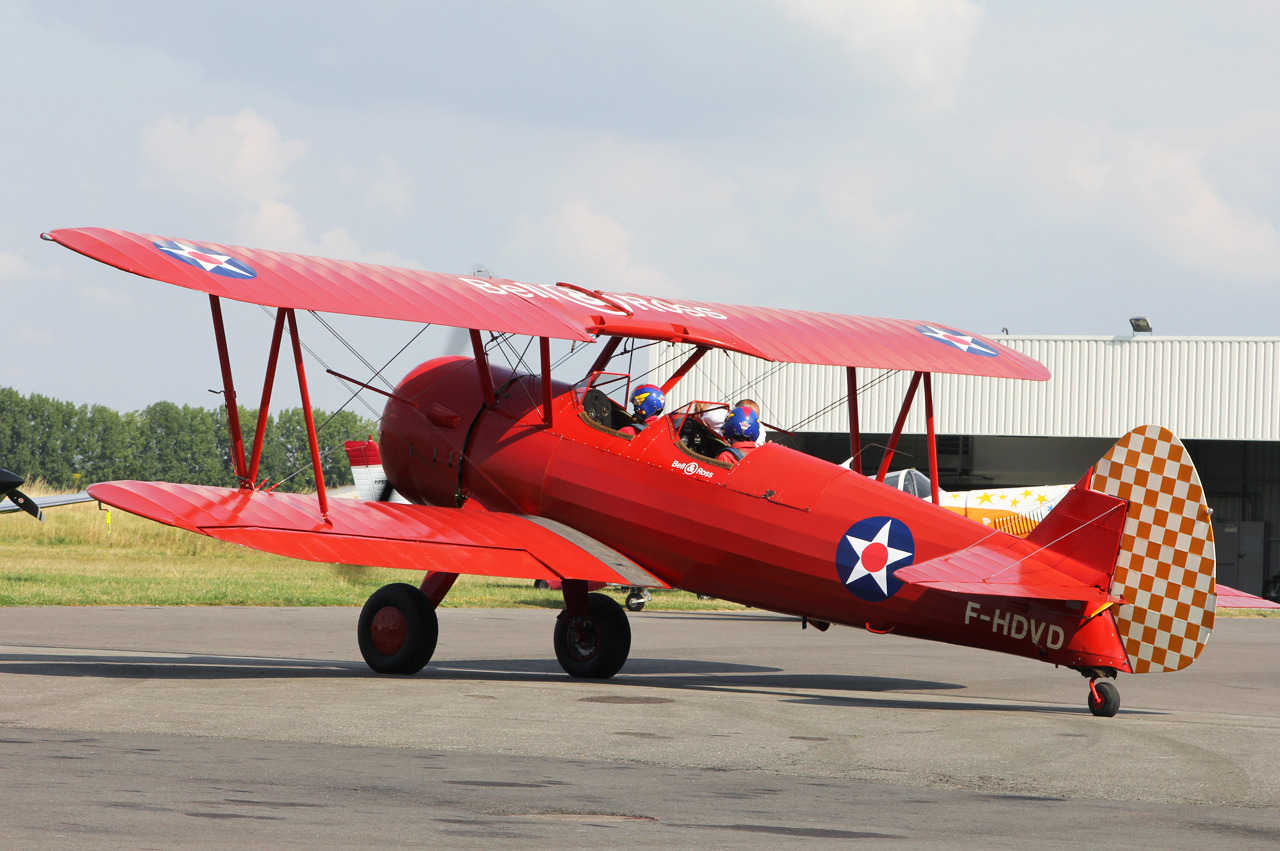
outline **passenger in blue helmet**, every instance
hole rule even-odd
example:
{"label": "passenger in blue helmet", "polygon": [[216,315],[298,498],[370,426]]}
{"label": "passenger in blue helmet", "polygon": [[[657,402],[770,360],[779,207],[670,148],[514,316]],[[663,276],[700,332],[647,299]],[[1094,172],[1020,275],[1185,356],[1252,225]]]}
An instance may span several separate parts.
{"label": "passenger in blue helmet", "polygon": [[633,413],[634,423],[619,430],[623,434],[637,434],[649,425],[660,419],[665,405],[665,394],[659,387],[650,384],[638,387],[632,395]]}
{"label": "passenger in blue helmet", "polygon": [[717,460],[724,461],[735,464],[756,447],[756,440],[761,432],[756,411],[745,407],[735,407],[725,420],[723,428],[724,437],[730,445],[717,456]]}

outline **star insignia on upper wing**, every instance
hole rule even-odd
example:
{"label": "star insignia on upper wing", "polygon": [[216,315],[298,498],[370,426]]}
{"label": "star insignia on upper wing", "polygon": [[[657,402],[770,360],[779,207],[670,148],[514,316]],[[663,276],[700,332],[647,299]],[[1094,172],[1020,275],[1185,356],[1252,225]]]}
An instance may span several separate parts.
{"label": "star insignia on upper wing", "polygon": [[998,351],[993,347],[978,340],[972,335],[946,328],[932,325],[916,325],[916,330],[925,336],[930,337],[966,353],[990,357],[998,356]]}
{"label": "star insignia on upper wing", "polygon": [[256,272],[246,263],[230,255],[204,247],[176,240],[163,240],[152,243],[155,247],[169,256],[207,272],[233,278],[246,279],[256,277]]}

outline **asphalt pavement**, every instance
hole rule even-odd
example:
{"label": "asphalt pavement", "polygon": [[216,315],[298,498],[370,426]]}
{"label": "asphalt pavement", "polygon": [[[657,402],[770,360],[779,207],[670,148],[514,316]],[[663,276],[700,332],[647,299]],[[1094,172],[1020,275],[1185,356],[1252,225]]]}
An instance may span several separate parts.
{"label": "asphalt pavement", "polygon": [[1086,681],[1076,673],[1023,659],[846,629],[802,630],[798,621],[760,613],[632,614],[632,656],[620,675],[606,682],[570,680],[553,659],[551,610],[440,610],[441,642],[431,665],[415,677],[381,677],[367,670],[355,646],[356,609],[118,608],[0,609],[0,847],[432,846],[465,848],[834,846],[858,842],[897,847],[1271,847],[1280,844],[1280,619],[1221,619],[1202,658],[1184,673],[1121,677],[1122,709],[1115,719],[1095,719],[1085,707]]}

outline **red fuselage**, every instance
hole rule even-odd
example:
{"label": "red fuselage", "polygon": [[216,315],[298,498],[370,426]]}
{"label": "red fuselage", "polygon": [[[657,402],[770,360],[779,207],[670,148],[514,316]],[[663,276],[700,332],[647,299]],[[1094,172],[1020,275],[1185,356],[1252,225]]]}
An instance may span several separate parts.
{"label": "red fuselage", "polygon": [[[384,413],[381,441],[384,466],[391,484],[408,499],[421,504],[452,505],[546,517],[568,525],[616,549],[674,587],[776,612],[1011,653],[1065,665],[1128,668],[1110,616],[1088,619],[1064,606],[1017,598],[966,596],[888,580],[888,594],[878,593],[868,574],[944,556],[1000,533],[856,473],[774,443],[765,444],[731,468],[687,449],[669,417],[629,439],[586,418],[574,387],[554,383],[551,424],[546,425],[541,379],[494,369],[497,405],[485,408],[474,360],[448,357],[422,364],[402,381],[396,394],[417,404],[417,408],[392,399]],[[854,582],[846,567],[850,538],[860,547],[862,581]],[[891,519],[895,538],[867,543]]]}

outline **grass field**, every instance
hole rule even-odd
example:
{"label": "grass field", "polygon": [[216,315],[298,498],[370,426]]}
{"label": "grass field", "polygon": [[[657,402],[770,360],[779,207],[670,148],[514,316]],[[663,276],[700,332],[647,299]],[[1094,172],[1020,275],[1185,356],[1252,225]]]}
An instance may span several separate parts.
{"label": "grass field", "polygon": [[[423,574],[409,571],[305,562],[263,553],[161,525],[121,512],[100,510],[95,502],[49,509],[42,524],[22,513],[0,515],[0,606],[119,605],[360,606],[375,589],[391,582],[420,583]],[[534,589],[531,581],[462,576],[458,580],[442,605],[456,607],[500,607],[561,608],[560,592]],[[694,594],[677,591],[654,591],[648,610],[708,610],[744,608],[731,603],[698,600]],[[31,496],[46,495],[50,491],[34,483],[23,488]],[[608,589],[620,602],[624,596],[618,589]]]}
{"label": "grass field", "polygon": [[[361,606],[375,589],[392,582],[420,583],[423,574],[402,570],[305,562],[267,554],[168,527],[121,512],[100,510],[95,502],[49,509],[42,524],[22,513],[0,515],[0,606],[109,605]],[[461,576],[442,605],[446,607],[497,608],[561,608],[560,592],[533,588],[532,581]],[[703,600],[683,591],[654,591],[647,610],[740,610],[745,607],[717,600]],[[1276,616],[1275,611],[1219,610],[1219,616]],[[50,491],[35,482],[23,488],[31,496],[47,495]],[[606,590],[621,602],[621,589]]]}

